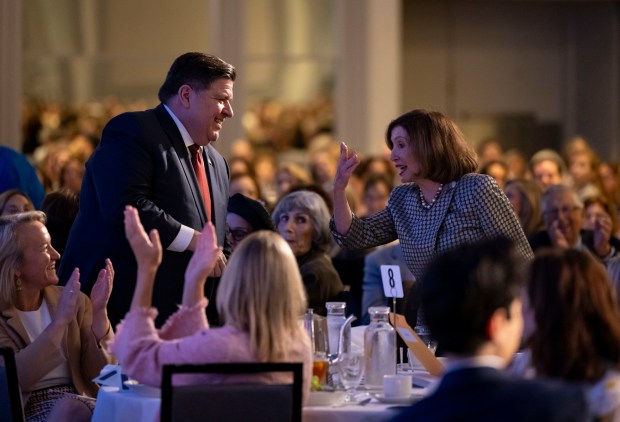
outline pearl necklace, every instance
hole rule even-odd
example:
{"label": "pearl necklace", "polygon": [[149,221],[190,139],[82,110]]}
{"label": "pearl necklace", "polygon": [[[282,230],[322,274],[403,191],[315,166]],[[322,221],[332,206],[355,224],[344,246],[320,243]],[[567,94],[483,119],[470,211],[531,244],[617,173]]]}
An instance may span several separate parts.
{"label": "pearl necklace", "polygon": [[443,184],[440,183],[438,188],[433,198],[430,202],[429,201],[428,203],[424,197],[421,187],[419,191],[419,192],[421,204],[423,208],[428,209],[430,209],[437,200],[443,188]]}

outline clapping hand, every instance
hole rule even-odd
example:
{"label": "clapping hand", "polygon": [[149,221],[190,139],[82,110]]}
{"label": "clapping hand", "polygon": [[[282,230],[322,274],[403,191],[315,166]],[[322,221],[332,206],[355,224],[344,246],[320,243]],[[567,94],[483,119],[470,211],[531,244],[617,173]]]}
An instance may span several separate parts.
{"label": "clapping hand", "polygon": [[67,325],[76,317],[78,298],[80,291],[80,284],[79,280],[80,274],[78,268],[75,268],[69,280],[65,286],[60,296],[56,314],[54,318],[56,320],[62,325]]}
{"label": "clapping hand", "polygon": [[139,218],[138,211],[133,207],[128,205],[125,209],[124,216],[125,233],[137,261],[138,267],[147,268],[158,268],[162,260],[162,248],[158,232],[156,229],[151,230],[148,236]]}
{"label": "clapping hand", "polygon": [[98,277],[91,291],[90,297],[94,312],[103,311],[106,307],[112,290],[114,275],[114,270],[110,259],[106,259],[106,267],[99,271]]}
{"label": "clapping hand", "polygon": [[334,189],[338,189],[344,191],[355,168],[359,165],[360,161],[355,151],[350,151],[345,143],[343,141],[340,146],[340,155],[336,175],[334,181]]}
{"label": "clapping hand", "polygon": [[599,256],[603,257],[607,256],[610,252],[611,246],[609,242],[611,237],[612,229],[612,223],[611,218],[607,215],[601,215],[596,218],[593,232],[594,238],[594,248],[596,252]]}
{"label": "clapping hand", "polygon": [[565,236],[562,232],[559,226],[559,222],[556,218],[551,224],[548,233],[550,237],[552,245],[559,248],[565,249],[569,249],[571,246]]}

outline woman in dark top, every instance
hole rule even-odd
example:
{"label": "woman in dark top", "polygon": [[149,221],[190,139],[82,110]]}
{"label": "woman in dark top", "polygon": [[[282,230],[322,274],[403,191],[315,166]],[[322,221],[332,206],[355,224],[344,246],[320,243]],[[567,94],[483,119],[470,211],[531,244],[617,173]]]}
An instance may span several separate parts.
{"label": "woman in dark top", "polygon": [[314,309],[315,314],[326,315],[325,302],[336,299],[343,290],[343,285],[329,257],[326,253],[331,244],[332,239],[328,225],[330,216],[325,202],[317,193],[302,190],[287,194],[278,203],[273,213],[273,219],[279,233],[287,241],[296,257],[308,298],[308,306]]}

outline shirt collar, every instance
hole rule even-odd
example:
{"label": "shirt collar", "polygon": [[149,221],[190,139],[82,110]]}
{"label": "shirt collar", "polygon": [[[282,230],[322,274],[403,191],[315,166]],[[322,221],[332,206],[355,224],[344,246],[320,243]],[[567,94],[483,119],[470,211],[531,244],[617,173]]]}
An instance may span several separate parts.
{"label": "shirt collar", "polygon": [[[176,116],[169,107],[165,104],[163,104],[166,110],[169,114],[173,120],[180,132],[185,145],[187,148],[195,143],[192,139],[189,133],[180,120]],[[201,149],[202,152],[202,146]]]}

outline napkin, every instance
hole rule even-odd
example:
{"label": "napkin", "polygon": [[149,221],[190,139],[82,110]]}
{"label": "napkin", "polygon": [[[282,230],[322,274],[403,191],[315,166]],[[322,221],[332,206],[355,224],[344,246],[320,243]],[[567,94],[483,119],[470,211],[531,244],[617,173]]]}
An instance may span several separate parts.
{"label": "napkin", "polygon": [[93,379],[92,381],[102,386],[110,386],[117,387],[120,389],[128,389],[128,387],[123,383],[128,380],[127,375],[123,374],[120,365],[108,365],[110,364],[104,366],[100,372],[99,376]]}

